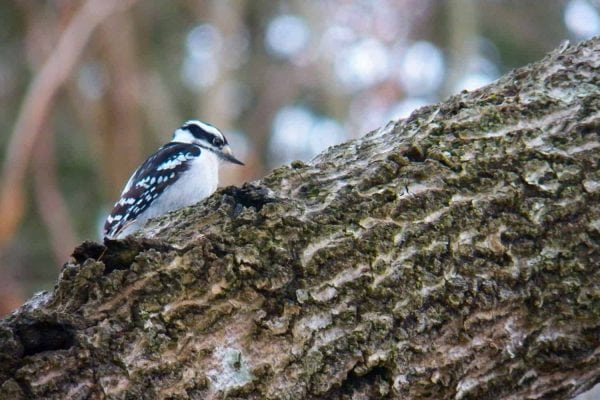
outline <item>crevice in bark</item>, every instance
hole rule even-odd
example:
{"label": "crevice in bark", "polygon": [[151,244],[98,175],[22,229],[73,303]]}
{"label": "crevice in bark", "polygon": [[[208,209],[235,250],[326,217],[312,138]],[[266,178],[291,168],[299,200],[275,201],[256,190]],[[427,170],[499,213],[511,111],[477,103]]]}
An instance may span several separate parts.
{"label": "crevice in bark", "polygon": [[65,350],[71,348],[75,343],[75,333],[73,327],[67,324],[39,321],[33,321],[29,323],[20,324],[15,327],[16,336],[23,347],[24,356],[34,355],[42,352],[60,350]]}
{"label": "crevice in bark", "polygon": [[232,217],[237,217],[243,209],[239,207],[253,207],[256,211],[260,211],[263,207],[266,204],[275,202],[277,199],[269,189],[263,186],[247,183],[240,187],[230,186],[223,189],[224,202],[234,205]]}
{"label": "crevice in bark", "polygon": [[145,251],[152,249],[162,252],[174,250],[180,251],[167,243],[160,241],[155,241],[146,239],[134,240],[129,238],[122,240],[104,239],[104,244],[91,241],[85,241],[73,251],[72,256],[77,264],[82,264],[87,260],[93,260],[101,262],[105,265],[104,274],[107,275],[116,270],[124,270],[129,268],[139,254]]}
{"label": "crevice in bark", "polygon": [[341,382],[341,386],[333,389],[321,398],[343,398],[347,396],[354,398],[353,396],[362,396],[368,398],[385,398],[389,393],[393,382],[391,370],[385,366],[379,365],[371,368],[365,373],[357,374],[354,368],[349,371],[345,379]]}
{"label": "crevice in bark", "polygon": [[423,149],[420,145],[416,144],[411,144],[410,147],[402,154],[406,157],[412,162],[424,162],[427,156],[426,153],[425,149]]}

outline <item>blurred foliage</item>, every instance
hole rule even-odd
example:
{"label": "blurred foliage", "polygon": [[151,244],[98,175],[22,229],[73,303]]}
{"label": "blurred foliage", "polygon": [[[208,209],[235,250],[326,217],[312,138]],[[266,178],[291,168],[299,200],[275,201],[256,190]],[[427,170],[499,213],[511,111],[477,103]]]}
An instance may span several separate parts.
{"label": "blurred foliage", "polygon": [[[34,291],[52,287],[60,267],[76,243],[84,239],[98,239],[99,227],[132,170],[152,151],[169,139],[172,131],[186,119],[199,118],[212,123],[225,131],[236,153],[246,162],[247,168],[223,168],[222,184],[236,184],[259,177],[273,167],[296,158],[309,159],[329,145],[358,136],[385,124],[388,120],[407,116],[415,107],[439,100],[461,89],[471,89],[490,82],[510,69],[534,61],[566,39],[579,40],[600,32],[599,3],[594,0],[549,1],[389,0],[260,1],[177,0],[138,1],[107,16],[94,31],[64,83],[52,98],[48,113],[39,116],[41,125],[30,157],[24,186],[26,193],[25,215],[0,246],[0,314],[12,308]],[[103,0],[64,0],[44,1],[18,0],[0,2],[0,150],[4,159],[26,96],[34,80],[84,4]]]}

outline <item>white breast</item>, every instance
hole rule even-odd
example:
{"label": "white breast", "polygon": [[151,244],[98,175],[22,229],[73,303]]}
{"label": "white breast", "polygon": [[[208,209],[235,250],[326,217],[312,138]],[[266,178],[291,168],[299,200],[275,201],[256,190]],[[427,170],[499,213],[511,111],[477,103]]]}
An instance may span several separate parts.
{"label": "white breast", "polygon": [[147,221],[149,219],[183,207],[192,205],[209,196],[215,191],[218,185],[218,157],[213,153],[203,149],[201,155],[193,160],[189,169],[181,175],[179,179],[163,192],[155,201],[118,235],[118,238],[123,238],[143,227]]}

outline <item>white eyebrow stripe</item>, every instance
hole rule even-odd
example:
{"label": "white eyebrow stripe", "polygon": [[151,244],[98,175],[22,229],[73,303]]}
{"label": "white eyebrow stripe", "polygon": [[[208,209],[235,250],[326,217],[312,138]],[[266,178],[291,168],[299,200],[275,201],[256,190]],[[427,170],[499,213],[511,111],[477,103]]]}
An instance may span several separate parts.
{"label": "white eyebrow stripe", "polygon": [[185,122],[184,126],[191,124],[193,124],[197,125],[201,128],[207,132],[212,134],[224,140],[224,137],[221,131],[220,131],[215,127],[211,125],[198,120],[189,120]]}

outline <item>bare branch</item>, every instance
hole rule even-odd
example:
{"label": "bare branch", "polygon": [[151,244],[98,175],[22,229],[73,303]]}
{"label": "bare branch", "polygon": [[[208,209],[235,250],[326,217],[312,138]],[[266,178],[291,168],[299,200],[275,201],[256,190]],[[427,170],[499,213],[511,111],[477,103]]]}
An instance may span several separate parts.
{"label": "bare branch", "polygon": [[49,128],[45,135],[40,136],[34,150],[34,159],[32,163],[34,182],[35,200],[41,217],[48,231],[52,250],[57,267],[63,266],[76,242],[75,235],[67,204],[60,190],[57,175],[57,168],[55,156],[54,135],[53,128]]}
{"label": "bare branch", "polygon": [[27,166],[37,137],[43,133],[43,125],[51,107],[52,101],[58,90],[70,75],[89,39],[99,24],[112,14],[133,5],[138,0],[88,0],[80,9],[66,28],[59,41],[55,50],[44,64],[34,79],[27,92],[15,124],[7,150],[7,155],[3,165],[2,174],[0,181],[0,215],[4,216],[0,222],[0,244],[5,243],[12,234],[23,213],[25,204],[23,184]]}

